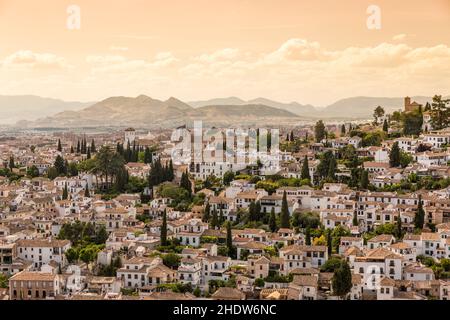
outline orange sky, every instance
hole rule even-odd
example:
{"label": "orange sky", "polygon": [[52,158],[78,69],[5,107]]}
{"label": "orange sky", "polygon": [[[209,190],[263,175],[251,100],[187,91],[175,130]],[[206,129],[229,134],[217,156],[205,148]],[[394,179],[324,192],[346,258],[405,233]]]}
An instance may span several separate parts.
{"label": "orange sky", "polygon": [[[0,94],[32,94],[77,100],[96,100],[115,95],[133,95],[144,94],[163,99],[173,95],[184,100],[192,100],[226,96],[237,96],[248,99],[259,96],[286,101],[296,100],[302,103],[323,105],[348,96],[360,95],[383,96],[448,94],[450,85],[450,0],[337,0],[230,0],[224,1],[208,0],[129,0],[125,1],[87,0],[0,0]],[[66,29],[67,7],[72,4],[78,5],[81,10],[81,30]],[[370,30],[366,27],[367,7],[374,4],[381,8],[381,30]]]}

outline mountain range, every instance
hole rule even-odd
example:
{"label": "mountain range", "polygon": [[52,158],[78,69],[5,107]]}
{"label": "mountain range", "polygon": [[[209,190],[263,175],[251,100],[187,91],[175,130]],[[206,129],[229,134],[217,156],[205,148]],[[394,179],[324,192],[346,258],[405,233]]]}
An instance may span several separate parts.
{"label": "mountain range", "polygon": [[62,111],[68,110],[72,110],[74,111],[79,110],[92,104],[92,102],[85,102],[67,101],[30,95],[11,96],[9,95],[0,95],[0,124],[12,124],[20,120],[26,119],[30,121],[35,120],[44,116],[50,116]]}
{"label": "mountain range", "polygon": [[[210,100],[185,102],[173,97],[163,101],[144,95],[136,97],[111,97],[95,103],[70,102],[33,96],[0,96],[0,115],[10,123],[22,119],[26,121],[17,121],[17,125],[29,127],[91,127],[124,126],[147,127],[172,127],[191,123],[195,120],[201,120],[210,125],[223,125],[238,124],[243,125],[258,124],[289,124],[307,120],[312,121],[317,119],[334,120],[370,119],[375,107],[380,105],[388,112],[402,109],[404,99],[400,97],[353,97],[339,100],[330,105],[320,108],[308,104],[304,105],[296,102],[287,103],[261,98],[246,101],[236,97],[223,98]],[[433,98],[422,96],[413,96],[412,100],[424,104]]]}

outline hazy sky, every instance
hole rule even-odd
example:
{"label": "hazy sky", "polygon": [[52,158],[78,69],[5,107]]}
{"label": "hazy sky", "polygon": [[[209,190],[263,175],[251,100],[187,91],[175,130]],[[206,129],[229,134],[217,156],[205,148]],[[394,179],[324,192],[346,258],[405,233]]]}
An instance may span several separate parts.
{"label": "hazy sky", "polygon": [[[450,94],[450,0],[221,0],[114,0],[0,0],[0,94],[32,94],[73,100],[90,101],[118,95],[135,96],[143,93],[164,100],[172,95],[185,101],[231,96],[249,99],[261,96],[287,102],[295,100],[320,106],[331,103],[338,99],[356,95],[389,96]],[[67,29],[68,5],[77,5],[81,10],[81,30]],[[368,29],[366,22],[370,14],[366,12],[370,5],[377,5],[381,10],[381,29]]]}

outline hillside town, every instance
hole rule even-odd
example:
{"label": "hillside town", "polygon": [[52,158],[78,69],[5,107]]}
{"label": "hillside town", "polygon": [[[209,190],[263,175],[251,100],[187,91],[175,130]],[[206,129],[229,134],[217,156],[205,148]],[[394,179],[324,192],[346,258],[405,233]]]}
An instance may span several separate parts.
{"label": "hillside town", "polygon": [[[287,127],[272,123],[271,127],[279,130],[279,147],[267,142],[273,160],[242,163],[191,158],[191,151],[180,156],[173,153],[181,139],[169,129],[146,131],[137,127],[102,133],[98,132],[27,130],[14,134],[0,132],[0,300],[393,300],[450,300],[450,102],[437,95],[424,106],[406,96],[398,111],[388,115],[382,106],[375,106],[372,120],[327,123],[323,121]],[[200,144],[212,153],[218,150],[217,142],[204,137]],[[226,154],[236,152],[234,143],[219,146]],[[190,128],[177,128],[191,135]],[[258,149],[262,143],[258,130]],[[250,158],[252,154],[244,152],[243,157]]]}

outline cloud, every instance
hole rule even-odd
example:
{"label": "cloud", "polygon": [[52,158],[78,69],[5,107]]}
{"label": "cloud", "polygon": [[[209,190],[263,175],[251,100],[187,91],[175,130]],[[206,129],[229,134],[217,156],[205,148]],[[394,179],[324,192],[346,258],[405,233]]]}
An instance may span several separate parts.
{"label": "cloud", "polygon": [[281,45],[279,49],[272,53],[267,56],[268,61],[274,62],[282,60],[316,60],[324,58],[326,53],[321,47],[318,42],[310,42],[306,40],[302,39],[295,38],[287,41]]}
{"label": "cloud", "polygon": [[194,58],[194,60],[211,63],[212,62],[223,61],[235,59],[238,55],[239,54],[239,50],[234,48],[223,48],[225,49],[218,50],[212,53],[208,54],[203,54]]}
{"label": "cloud", "polygon": [[160,98],[175,96],[185,99],[204,99],[222,96],[239,96],[245,99],[261,96],[287,101],[325,105],[341,98],[358,95],[379,96],[430,95],[437,93],[447,94],[450,86],[450,46],[443,44],[432,46],[412,46],[398,41],[385,42],[372,46],[351,47],[339,49],[325,47],[321,43],[293,37],[276,46],[272,50],[245,52],[240,49],[227,47],[213,51],[177,56],[172,52],[160,52],[151,57],[128,57],[126,51],[118,51],[107,54],[86,56],[84,64],[80,64],[69,72],[57,73],[60,78],[48,78],[36,73],[31,77],[24,77],[18,72],[9,72],[5,66],[22,66],[37,70],[38,65],[61,67],[69,64],[63,58],[50,54],[39,54],[27,51],[11,55],[1,60],[3,68],[0,68],[0,89],[16,92],[24,87],[40,88],[38,94],[52,96],[56,90],[72,93],[71,99],[92,100],[113,95],[129,95],[150,94]]}
{"label": "cloud", "polygon": [[407,35],[405,34],[399,34],[392,37],[393,42],[394,41],[401,41],[406,39]]}
{"label": "cloud", "polygon": [[20,50],[6,57],[1,63],[3,67],[11,68],[30,69],[59,69],[70,68],[70,66],[65,59],[54,54],[46,53],[36,53],[32,51],[28,50]]}
{"label": "cloud", "polygon": [[130,59],[122,55],[91,55],[86,57],[86,62],[91,65],[92,69],[91,70],[93,74],[103,73],[105,74],[109,73],[146,72],[150,70],[155,70],[171,66],[174,62],[178,61],[171,52],[163,52],[156,54],[153,60],[135,59]]}
{"label": "cloud", "polygon": [[111,45],[109,49],[112,51],[128,51],[129,49],[128,47],[112,46]]}

